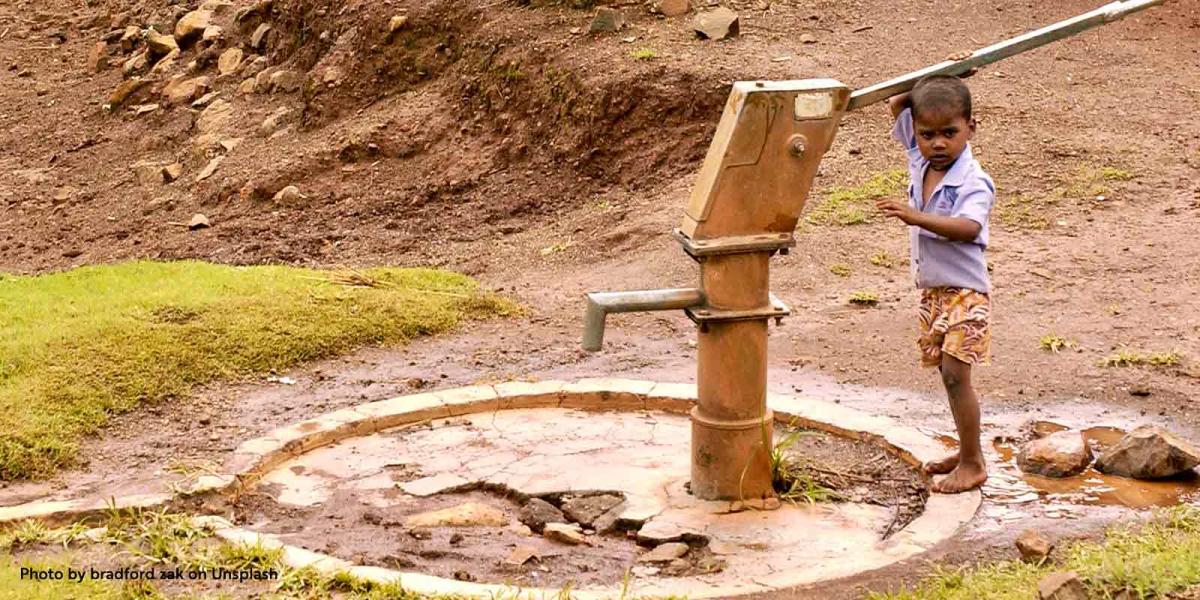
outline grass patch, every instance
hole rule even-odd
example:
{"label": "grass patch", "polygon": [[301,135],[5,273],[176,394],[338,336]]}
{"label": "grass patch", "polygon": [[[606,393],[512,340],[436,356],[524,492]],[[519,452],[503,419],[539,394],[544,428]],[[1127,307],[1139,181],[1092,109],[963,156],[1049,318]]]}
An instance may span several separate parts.
{"label": "grass patch", "polygon": [[512,312],[513,305],[480,291],[475,282],[464,276],[427,269],[374,269],[343,274],[279,266],[236,267],[190,262],[137,262],[89,267],[34,277],[0,276],[0,394],[0,481],[44,476],[74,461],[79,437],[99,429],[111,415],[148,404],[186,396],[193,387],[220,380],[236,380],[343,353],[366,344],[390,344],[451,329],[464,319]]}
{"label": "grass patch", "polygon": [[799,430],[790,432],[773,445],[770,457],[770,467],[773,488],[781,500],[795,503],[800,502],[812,503],[833,501],[839,498],[837,492],[818,484],[803,464],[794,460],[788,451],[801,437],[814,434],[808,431]]}
{"label": "grass patch", "polygon": [[1048,228],[1051,222],[1050,217],[1046,214],[1055,200],[1034,198],[1033,196],[1021,194],[1010,198],[1002,198],[998,201],[994,212],[998,221],[1005,226],[1016,229],[1028,229],[1039,230]]}
{"label": "grass patch", "polygon": [[1129,181],[1135,178],[1134,174],[1126,170],[1111,166],[1099,166],[1086,164],[1079,167],[1075,174],[1066,182],[1064,187],[1061,191],[1062,196],[1068,198],[1083,198],[1090,199],[1107,194],[1110,190],[1109,183]]}
{"label": "grass patch", "polygon": [[958,568],[940,567],[913,590],[890,593],[868,593],[868,600],[1024,600],[1037,597],[1036,583],[1042,577],[1054,571],[1075,571],[1082,578],[1093,598],[1112,598],[1125,591],[1140,599],[1159,598],[1200,584],[1200,507],[1182,506],[1161,513],[1141,527],[1123,526],[1110,529],[1102,542],[1084,541],[1071,544],[1056,553],[1057,561],[1040,566],[1019,561],[1009,561]]}
{"label": "grass patch", "polygon": [[1063,349],[1067,349],[1075,347],[1074,342],[1056,334],[1048,334],[1041,337],[1039,344],[1042,349],[1055,353],[1059,352]]}
{"label": "grass patch", "polygon": [[878,266],[889,269],[896,265],[897,259],[884,250],[880,250],[872,255],[869,260],[872,265]]}
{"label": "grass patch", "polygon": [[1176,351],[1149,353],[1143,353],[1127,348],[1122,348],[1115,353],[1103,359],[1101,365],[1107,367],[1149,366],[1156,367],[1168,367],[1180,365],[1183,356]]}
{"label": "grass patch", "polygon": [[638,60],[648,61],[658,57],[657,53],[653,48],[644,47],[630,52],[631,57]]}
{"label": "grass patch", "polygon": [[847,277],[851,275],[852,271],[851,266],[841,263],[830,266],[829,270],[831,273],[840,277]]}
{"label": "grass patch", "polygon": [[849,303],[864,306],[873,306],[877,305],[879,301],[879,297],[877,293],[873,291],[863,290],[859,290],[852,293],[849,298]]}
{"label": "grass patch", "polygon": [[833,188],[809,210],[805,220],[812,225],[837,225],[844,226],[867,223],[873,221],[875,212],[873,202],[877,199],[901,194],[907,187],[907,174],[904,170],[895,169],[873,175],[864,183],[858,186],[849,188]]}

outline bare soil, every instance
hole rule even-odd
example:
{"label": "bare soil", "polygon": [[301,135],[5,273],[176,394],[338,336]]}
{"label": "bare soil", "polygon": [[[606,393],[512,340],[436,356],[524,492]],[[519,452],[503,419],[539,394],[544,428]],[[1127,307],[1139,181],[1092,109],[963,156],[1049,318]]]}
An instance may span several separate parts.
{"label": "bare soil", "polygon": [[[622,4],[630,25],[618,34],[586,35],[591,12],[520,2],[409,0],[391,3],[278,0],[267,14],[232,23],[241,0],[219,18],[229,46],[242,44],[261,21],[274,26],[265,53],[272,67],[295,69],[309,76],[300,92],[238,96],[239,77],[212,81],[233,114],[217,137],[243,140],[231,152],[197,145],[196,111],[178,105],[135,116],[127,106],[157,102],[158,80],[113,112],[103,110],[127,56],[110,43],[112,67],[95,74],[83,64],[94,43],[119,23],[168,27],[190,3],[58,0],[21,0],[0,6],[0,271],[34,273],[137,257],[316,265],[435,265],[464,271],[529,305],[530,314],[514,322],[473,324],[456,336],[395,350],[375,349],[296,371],[296,386],[253,381],[210,388],[194,399],[118,417],[103,436],[87,443],[88,464],[47,482],[2,484],[0,503],[153,487],[225,456],[242,439],[340,406],[406,392],[517,377],[637,376],[676,381],[692,379],[691,325],[678,314],[613,317],[605,352],[589,356],[576,348],[584,290],[691,286],[695,267],[670,238],[732,80],[832,76],[856,88],[1093,8],[1086,0],[1046,3],[982,0],[966,6],[863,0],[737,2],[743,35],[723,42],[696,41],[685,18],[663,19],[636,3]],[[1156,9],[988,67],[971,80],[980,127],[972,147],[1000,188],[989,253],[994,287],[994,363],[973,376],[983,398],[986,432],[1002,436],[1030,417],[1122,426],[1159,421],[1195,439],[1200,347],[1199,299],[1200,126],[1193,117],[1200,98],[1200,2],[1174,0]],[[771,338],[771,389],[826,395],[941,432],[952,432],[936,375],[916,369],[912,291],[902,226],[879,220],[850,227],[801,227],[797,250],[773,261],[773,289],[794,311]],[[848,114],[816,182],[817,195],[902,165],[882,108]],[[1123,347],[1142,352],[1178,351],[1183,363],[1166,368],[1102,366],[1102,359]],[[173,183],[141,183],[130,166],[142,160],[183,163],[184,175]],[[273,138],[256,133],[263,119],[281,106],[295,114]],[[874,290],[882,301],[869,309],[846,304],[850,293]],[[1052,354],[1039,344],[1050,333],[1073,340],[1076,347]],[[290,183],[306,196],[296,204],[276,204],[273,194]],[[212,177],[196,182],[198,171],[222,152],[228,156]],[[386,22],[399,13],[410,17],[407,28],[389,38]],[[214,226],[193,232],[182,226],[198,211]],[[1105,166],[1132,178],[1096,180]],[[638,48],[654,49],[649,61],[630,56]],[[198,55],[187,49],[177,70]]]}

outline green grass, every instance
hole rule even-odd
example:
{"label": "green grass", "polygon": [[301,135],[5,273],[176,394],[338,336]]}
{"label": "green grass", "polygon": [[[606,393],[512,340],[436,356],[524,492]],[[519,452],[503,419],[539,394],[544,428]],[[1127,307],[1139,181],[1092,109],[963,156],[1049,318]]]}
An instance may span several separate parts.
{"label": "green grass", "polygon": [[1107,367],[1117,367],[1140,366],[1165,367],[1178,366],[1182,360],[1182,355],[1176,351],[1148,353],[1143,353],[1127,348],[1122,348],[1115,353],[1103,359],[1101,365]]}
{"label": "green grass", "polygon": [[10,556],[0,556],[0,600],[148,600],[162,597],[144,582],[136,583],[119,584],[86,578],[82,581],[67,581],[65,574],[63,580],[35,581],[29,578],[21,579],[21,567],[27,567],[40,570],[53,570],[65,573],[70,562],[62,556],[49,560],[27,561],[18,561]]}
{"label": "green grass", "polygon": [[803,464],[793,459],[787,450],[802,437],[816,434],[810,431],[797,430],[789,432],[773,445],[770,457],[770,470],[772,478],[772,486],[780,499],[795,503],[799,502],[812,503],[833,501],[839,498],[836,492],[819,484],[807,471]]}
{"label": "green grass", "polygon": [[809,223],[815,225],[838,225],[845,226],[873,222],[875,211],[874,204],[875,199],[898,195],[904,191],[908,181],[907,173],[902,170],[895,169],[872,175],[867,181],[857,187],[831,189],[824,198],[814,204],[805,219]]}
{"label": "green grass", "polygon": [[885,250],[880,250],[872,255],[869,260],[871,264],[886,268],[892,268],[897,263],[897,259],[893,257]]}
{"label": "green grass", "polygon": [[1200,507],[1182,506],[1158,514],[1155,519],[1140,527],[1122,526],[1111,529],[1102,542],[1084,541],[1072,543],[1057,552],[1048,564],[1036,565],[1013,560],[959,568],[941,567],[912,590],[889,593],[869,593],[868,600],[1024,600],[1037,597],[1036,583],[1042,577],[1055,571],[1074,571],[1078,573],[1094,598],[1112,598],[1124,590],[1140,599],[1159,598],[1200,584]]}
{"label": "green grass", "polygon": [[877,305],[879,301],[879,297],[876,292],[867,290],[859,290],[853,292],[849,298],[849,303],[865,306],[873,306]]}
{"label": "green grass", "polygon": [[195,386],[284,370],[306,361],[333,356],[367,344],[395,344],[417,336],[445,331],[467,318],[505,313],[514,310],[510,304],[481,292],[469,277],[425,269],[374,269],[346,274],[277,266],[233,267],[194,262],[132,262],[30,277],[0,275],[0,423],[0,480],[42,477],[74,462],[80,437],[97,430],[110,416],[145,404],[185,397]]}
{"label": "green grass", "polygon": [[852,274],[852,270],[850,266],[842,263],[838,263],[829,267],[829,272],[840,277],[847,277]]}
{"label": "green grass", "polygon": [[635,59],[646,61],[652,60],[658,56],[657,52],[653,48],[644,47],[630,52],[630,56]]}
{"label": "green grass", "polygon": [[1051,210],[1050,205],[1054,203],[1055,199],[1040,198],[1025,194],[1007,197],[1001,193],[994,211],[997,220],[1004,226],[1015,229],[1022,229],[1039,230],[1049,228],[1052,219],[1048,214]]}
{"label": "green grass", "polygon": [[1056,334],[1048,334],[1041,337],[1039,343],[1041,348],[1050,352],[1057,353],[1061,350],[1076,347],[1074,342]]}

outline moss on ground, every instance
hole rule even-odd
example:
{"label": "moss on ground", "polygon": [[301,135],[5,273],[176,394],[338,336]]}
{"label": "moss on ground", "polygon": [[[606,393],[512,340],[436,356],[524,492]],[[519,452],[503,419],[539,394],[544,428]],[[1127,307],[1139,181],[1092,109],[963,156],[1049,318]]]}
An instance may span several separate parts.
{"label": "moss on ground", "polygon": [[195,386],[284,370],[306,361],[334,356],[365,345],[395,343],[452,329],[464,319],[513,312],[512,304],[479,290],[476,283],[465,276],[428,269],[372,269],[359,272],[328,272],[280,266],[233,267],[188,261],[166,263],[145,261],[83,268],[40,276],[0,276],[0,416],[0,480],[42,477],[73,463],[81,436],[96,431],[113,414],[187,395]]}
{"label": "moss on ground", "polygon": [[908,175],[904,170],[894,169],[872,175],[867,181],[857,186],[846,188],[838,187],[832,189],[809,209],[805,220],[812,225],[839,225],[843,226],[867,223],[874,221],[877,212],[874,206],[875,199],[902,195],[908,182]]}

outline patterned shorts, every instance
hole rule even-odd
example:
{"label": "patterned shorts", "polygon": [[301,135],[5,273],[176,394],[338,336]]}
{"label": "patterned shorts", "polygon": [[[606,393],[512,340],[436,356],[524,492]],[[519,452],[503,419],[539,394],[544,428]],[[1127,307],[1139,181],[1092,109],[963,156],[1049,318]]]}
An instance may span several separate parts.
{"label": "patterned shorts", "polygon": [[990,356],[990,299],[988,295],[971,289],[942,287],[922,290],[919,317],[919,335],[918,344],[921,354],[921,364],[927,367],[940,366],[943,352],[971,365],[988,365]]}

